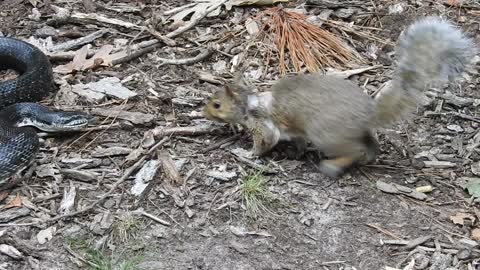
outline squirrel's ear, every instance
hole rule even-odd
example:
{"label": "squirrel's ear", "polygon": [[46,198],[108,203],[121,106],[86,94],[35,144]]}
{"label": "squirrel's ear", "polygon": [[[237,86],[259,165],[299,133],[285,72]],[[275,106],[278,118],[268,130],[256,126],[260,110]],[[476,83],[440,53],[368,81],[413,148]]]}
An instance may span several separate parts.
{"label": "squirrel's ear", "polygon": [[226,85],[225,83],[225,92],[229,97],[234,98],[238,95],[234,89],[231,84],[227,83]]}

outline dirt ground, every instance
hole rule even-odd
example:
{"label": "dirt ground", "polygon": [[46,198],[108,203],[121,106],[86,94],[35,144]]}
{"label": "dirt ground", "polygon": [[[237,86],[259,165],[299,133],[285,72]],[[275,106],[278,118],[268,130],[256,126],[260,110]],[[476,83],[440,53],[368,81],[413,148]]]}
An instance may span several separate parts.
{"label": "dirt ground", "polygon": [[[194,28],[172,39],[177,43],[169,47],[163,43],[147,53],[118,65],[94,68],[67,74],[55,73],[58,91],[42,103],[57,109],[76,109],[88,112],[97,118],[90,131],[77,133],[45,136],[32,175],[14,188],[2,193],[0,204],[0,269],[310,269],[377,270],[387,266],[402,269],[414,258],[417,269],[480,269],[478,200],[464,189],[466,182],[480,177],[479,148],[479,102],[477,65],[447,89],[431,89],[429,103],[417,111],[413,120],[378,133],[382,152],[373,164],[356,168],[337,181],[326,177],[317,169],[318,157],[312,152],[300,158],[292,158],[292,145],[283,142],[264,158],[252,159],[237,156],[252,146],[248,133],[206,120],[200,114],[205,98],[222,84],[214,83],[232,79],[231,65],[249,44],[244,21],[267,7],[242,5],[202,19]],[[376,40],[324,24],[325,29],[338,34],[366,58],[367,64],[381,67],[349,77],[371,94],[388,81],[393,71],[392,46],[403,29],[419,16],[439,14],[460,25],[476,42],[480,41],[480,3],[473,1],[417,1],[374,0],[370,1],[345,1],[339,6],[306,5],[304,1],[290,1],[284,5],[317,16],[327,9],[332,11],[329,20],[353,22]],[[4,0],[0,5],[0,31],[5,36],[40,39],[53,28],[53,45],[109,28],[105,34],[91,42],[91,49],[96,50],[106,44],[128,45],[155,39],[149,32],[99,21],[79,19],[47,26],[57,6],[74,13],[94,13],[138,25],[155,25],[158,32],[165,35],[179,27],[163,21],[163,12],[184,5],[190,1],[156,1]],[[249,63],[246,74],[257,87],[264,90],[280,76],[275,64],[266,68],[261,47],[250,49],[242,61]],[[268,209],[253,218],[241,193],[247,178],[263,168],[268,168],[262,174],[269,196],[265,204]],[[74,85],[96,82],[107,77],[118,77],[123,86],[136,93],[133,98],[123,99],[110,95],[94,100],[74,89]],[[160,161],[159,169],[140,196],[133,195],[132,190],[138,170],[149,160]],[[430,186],[434,189],[422,200],[403,194],[391,194],[378,189],[379,181],[411,188]],[[206,59],[178,65],[160,64],[166,59],[192,58],[208,45],[217,48]],[[54,67],[67,64],[71,59],[50,58]],[[63,218],[63,215],[83,209],[92,204],[92,209]],[[134,171],[127,179],[116,184],[132,167]],[[179,176],[168,172],[169,164],[178,170]],[[11,203],[18,195],[20,204]],[[186,131],[171,131],[183,126]],[[81,45],[68,50],[77,51]],[[161,146],[152,149],[161,140]]]}

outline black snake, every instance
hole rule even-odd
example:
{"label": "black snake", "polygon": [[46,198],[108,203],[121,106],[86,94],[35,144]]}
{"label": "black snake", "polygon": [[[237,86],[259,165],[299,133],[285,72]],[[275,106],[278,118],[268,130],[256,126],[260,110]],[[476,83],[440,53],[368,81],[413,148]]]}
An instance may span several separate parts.
{"label": "black snake", "polygon": [[19,76],[14,79],[6,81],[0,83],[0,190],[7,182],[10,177],[30,164],[34,159],[39,150],[40,144],[36,131],[33,127],[48,132],[78,130],[88,124],[89,116],[80,112],[54,112],[39,104],[33,103],[46,97],[54,88],[54,84],[52,67],[47,56],[38,48],[26,42],[14,38],[0,37],[0,70],[12,69],[18,72]]}

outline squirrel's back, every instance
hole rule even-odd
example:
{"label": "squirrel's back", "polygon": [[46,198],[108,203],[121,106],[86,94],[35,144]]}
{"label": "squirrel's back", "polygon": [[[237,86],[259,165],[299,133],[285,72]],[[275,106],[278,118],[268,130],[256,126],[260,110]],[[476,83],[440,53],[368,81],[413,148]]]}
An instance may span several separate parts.
{"label": "squirrel's back", "polygon": [[351,81],[335,76],[326,76],[319,74],[307,74],[283,79],[273,86],[272,115],[282,130],[287,130],[293,136],[305,136],[311,139],[317,138],[324,145],[341,143],[342,139],[355,140],[363,137],[370,129],[375,119],[375,111],[374,100],[363,92],[361,88]]}

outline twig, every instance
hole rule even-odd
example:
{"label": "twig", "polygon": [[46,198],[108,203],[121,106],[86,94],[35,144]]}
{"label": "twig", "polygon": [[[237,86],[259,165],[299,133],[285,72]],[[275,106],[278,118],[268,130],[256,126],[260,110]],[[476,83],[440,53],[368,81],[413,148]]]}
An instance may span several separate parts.
{"label": "twig", "polygon": [[27,223],[0,223],[0,227],[10,227],[15,226],[13,227],[20,226],[30,226],[37,225],[41,222],[31,222]]}
{"label": "twig", "polygon": [[276,173],[276,171],[274,170],[269,169],[265,166],[260,165],[248,159],[241,156],[237,155],[232,151],[231,152],[237,160],[238,160],[245,163],[245,164],[254,169],[256,169],[262,171],[266,173]]}
{"label": "twig", "polygon": [[136,50],[124,57],[119,58],[114,60],[112,60],[112,65],[115,65],[127,62],[146,54],[150,52],[151,52],[158,47],[160,47],[161,44],[157,43],[151,46]]}
{"label": "twig", "polygon": [[184,226],[183,226],[178,222],[170,215],[164,210],[162,209],[157,205],[150,199],[149,198],[150,203],[151,203],[160,211],[167,216],[176,224],[183,229],[184,229]]}
{"label": "twig", "polygon": [[391,232],[387,230],[373,224],[371,224],[365,223],[366,226],[373,228],[395,239],[399,240],[402,239]]}
{"label": "twig", "polygon": [[82,46],[82,45],[90,43],[95,40],[110,32],[112,30],[108,29],[103,29],[92,33],[86,36],[72,40],[62,43],[55,45],[51,50],[52,53],[69,50],[78,47]]}
{"label": "twig", "polygon": [[75,12],[77,13],[72,13],[70,17],[71,18],[75,20],[84,22],[103,23],[120,26],[123,27],[133,29],[138,29],[142,28],[138,25],[128,22],[113,18],[109,18],[95,13],[85,13]]}
{"label": "twig", "polygon": [[423,114],[426,116],[434,116],[438,115],[442,116],[451,115],[467,120],[469,120],[475,122],[480,123],[480,119],[472,116],[456,112],[438,112],[428,111]]}
{"label": "twig", "polygon": [[177,7],[167,11],[163,12],[163,16],[164,15],[168,16],[182,11],[188,8],[196,5],[198,3],[191,3],[186,5],[178,7]]}
{"label": "twig", "polygon": [[101,125],[90,127],[84,128],[79,131],[81,131],[85,132],[90,131],[98,131],[108,129],[117,128],[121,127],[120,123],[111,123],[113,124]]}
{"label": "twig", "polygon": [[239,133],[233,136],[223,140],[219,142],[214,144],[207,147],[200,152],[205,153],[206,153],[220,147],[225,144],[230,142],[234,141],[239,138],[241,134]]}
{"label": "twig", "polygon": [[220,0],[222,1],[216,3],[215,5],[211,6],[202,13],[196,15],[195,19],[191,19],[187,24],[182,27],[180,27],[173,31],[167,34],[166,37],[171,38],[175,37],[188,30],[194,27],[198,22],[204,18],[211,12],[218,8],[220,6],[224,4],[228,0]]}
{"label": "twig", "polygon": [[193,58],[177,59],[172,59],[158,58],[156,59],[162,62],[160,65],[172,64],[173,65],[186,65],[196,63],[201,61],[211,55],[212,51],[213,50],[207,49],[206,49]]}
{"label": "twig", "polygon": [[411,240],[383,240],[381,241],[385,244],[394,245],[400,245],[405,246],[406,249],[412,249],[426,242],[432,238],[431,236],[423,236],[425,237],[421,237]]}
{"label": "twig", "polygon": [[145,212],[141,210],[136,210],[132,212],[145,216],[163,225],[167,226],[171,226],[172,225],[168,222],[153,215]]}
{"label": "twig", "polygon": [[165,129],[164,127],[158,127],[151,130],[149,131],[152,132],[154,136],[159,137],[173,135],[173,134],[178,135],[200,135],[213,133],[214,131],[219,130],[219,127],[217,127],[210,125],[207,124],[203,125],[193,126],[181,127],[177,127],[169,128]]}
{"label": "twig", "polygon": [[176,46],[176,42],[174,40],[167,37],[163,35],[157,31],[152,27],[145,27],[146,32],[147,31],[158,40],[164,43],[168,46]]}
{"label": "twig", "polygon": [[71,255],[82,262],[87,264],[96,269],[99,269],[99,266],[87,260],[81,256],[77,254],[69,247],[65,245],[64,246],[65,250]]}

